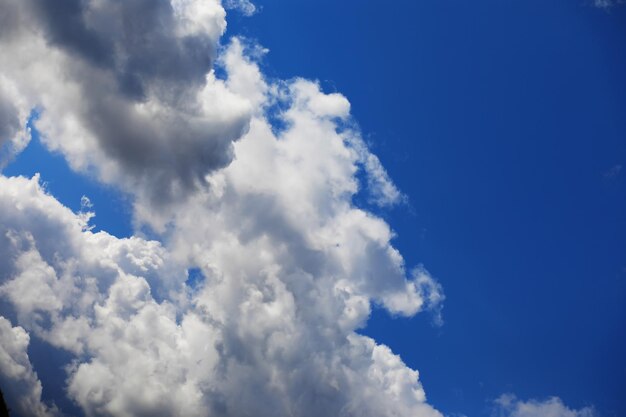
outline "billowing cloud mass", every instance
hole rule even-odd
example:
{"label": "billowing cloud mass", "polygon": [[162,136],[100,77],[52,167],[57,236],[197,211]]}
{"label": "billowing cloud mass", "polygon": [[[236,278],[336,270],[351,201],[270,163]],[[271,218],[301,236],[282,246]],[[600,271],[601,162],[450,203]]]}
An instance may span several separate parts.
{"label": "billowing cloud mass", "polygon": [[182,197],[202,184],[207,173],[227,165],[232,159],[232,143],[247,130],[251,111],[248,104],[229,92],[211,71],[216,55],[217,42],[225,29],[225,13],[218,0],[193,1],[187,0],[119,1],[69,0],[59,4],[43,0],[0,0],[4,23],[0,30],[0,44],[5,58],[1,63],[0,103],[10,102],[9,106],[0,104],[0,119],[12,121],[0,133],[8,140],[32,109],[40,110],[38,126],[48,147],[63,153],[72,167],[80,171],[94,172],[102,181],[120,186],[153,204],[169,202]]}
{"label": "billowing cloud mass", "polygon": [[257,8],[253,3],[248,0],[226,0],[224,5],[228,9],[234,9],[239,11],[246,16],[251,16],[257,12]]}
{"label": "billowing cloud mass", "polygon": [[[30,134],[27,129],[26,122],[29,113],[25,106],[19,106],[19,99],[16,99],[15,91],[11,91],[11,87],[0,72],[0,169],[4,168],[8,162],[26,146],[29,140]],[[1,16],[0,18],[0,25],[2,25]]]}
{"label": "billowing cloud mass", "polygon": [[519,400],[515,395],[509,394],[504,394],[495,401],[494,417],[596,417],[597,415],[592,407],[585,407],[578,410],[568,408],[559,398],[553,397],[543,401],[532,400],[526,401]]}
{"label": "billowing cloud mass", "polygon": [[[47,1],[0,1],[1,17],[11,24],[0,26],[0,45],[14,59],[0,63],[8,120],[19,121],[10,127],[4,144],[15,141],[33,108],[39,113],[37,125],[49,149],[61,152],[76,171],[89,173],[133,196],[135,223],[154,228],[158,241],[138,236],[122,239],[90,228],[88,212],[74,213],[46,192],[42,179],[0,176],[0,368],[7,399],[24,414],[55,415],[55,405],[41,402],[42,386],[26,354],[29,338],[36,338],[73,356],[65,368],[65,393],[89,416],[384,416],[441,417],[440,413],[428,404],[416,371],[406,366],[389,348],[356,332],[366,324],[373,303],[396,315],[410,316],[430,309],[437,321],[444,296],[440,286],[423,268],[408,269],[400,253],[390,244],[394,234],[385,221],[352,203],[356,193],[366,193],[373,204],[388,206],[404,200],[377,158],[369,152],[350,117],[350,103],[341,94],[324,94],[317,83],[306,80],[266,80],[255,61],[263,50],[235,37],[217,54],[217,43],[225,28],[224,9],[216,0],[141,1],[74,0],[53,8]],[[218,80],[211,67],[220,64],[227,76]]]}

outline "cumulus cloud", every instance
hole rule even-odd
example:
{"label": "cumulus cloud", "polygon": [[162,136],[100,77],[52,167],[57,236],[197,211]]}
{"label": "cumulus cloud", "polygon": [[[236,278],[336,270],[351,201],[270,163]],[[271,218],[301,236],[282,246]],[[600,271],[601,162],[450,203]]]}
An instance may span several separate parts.
{"label": "cumulus cloud", "polygon": [[27,353],[27,349],[30,339],[28,334],[22,327],[12,327],[10,322],[0,315],[0,383],[4,390],[4,396],[12,400],[11,405],[12,410],[25,416],[42,417],[51,417],[57,415],[56,409],[48,406],[41,402],[42,385],[32,367]]}
{"label": "cumulus cloud", "polygon": [[621,174],[623,167],[621,164],[616,164],[609,169],[603,173],[603,177],[608,180],[612,180],[617,178]]}
{"label": "cumulus cloud", "polygon": [[31,108],[41,109],[37,125],[47,146],[64,154],[74,169],[96,173],[102,181],[116,184],[153,204],[164,203],[180,198],[203,183],[205,174],[228,164],[232,158],[232,145],[248,128],[250,107],[228,92],[211,71],[218,41],[225,28],[225,13],[218,0],[185,0],[127,1],[71,0],[59,5],[43,0],[0,0],[0,7],[7,24],[0,31],[0,45],[6,58],[0,64],[4,89],[0,88],[0,118],[10,121],[0,134],[7,138],[15,136],[17,127],[24,124]]}
{"label": "cumulus cloud", "polygon": [[597,415],[592,407],[585,407],[577,410],[568,408],[558,397],[552,397],[543,401],[533,400],[524,401],[520,400],[513,394],[504,394],[494,401],[494,417],[596,417]]}
{"label": "cumulus cloud", "polygon": [[[224,183],[196,196],[187,214],[176,217],[176,231],[166,245],[137,238],[119,239],[102,232],[94,233],[85,227],[84,217],[65,208],[42,188],[37,179],[0,177],[0,222],[3,234],[0,295],[12,308],[20,325],[45,341],[76,355],[68,370],[67,394],[89,415],[207,415],[314,415],[375,416],[390,412],[394,415],[441,416],[426,403],[417,374],[387,348],[355,333],[368,317],[371,299],[400,314],[412,314],[440,296],[438,287],[423,270],[413,279],[405,280],[401,259],[389,244],[390,232],[384,222],[348,205],[348,200],[332,202],[314,223],[287,217],[280,199],[289,198],[286,184],[272,194],[266,182],[251,190],[246,161],[259,151],[285,153],[272,148],[285,139],[255,137],[253,131],[240,143],[248,152],[240,151],[236,162],[219,175]],[[195,290],[184,285],[187,276],[181,264],[199,264],[206,279],[203,285]],[[333,195],[335,186],[321,178],[303,178],[315,192]],[[354,164],[346,147],[341,150],[338,163]],[[303,201],[300,210],[309,210],[310,201]],[[199,214],[207,221],[193,222]],[[430,283],[426,294],[423,283]]]}
{"label": "cumulus cloud", "polygon": [[[417,374],[387,348],[354,332],[366,322],[373,301],[398,314],[411,315],[427,307],[436,307],[443,297],[439,285],[422,269],[407,278],[401,255],[389,244],[393,235],[387,223],[350,204],[359,187],[355,177],[361,156],[351,145],[353,132],[337,131],[338,118],[347,117],[345,98],[324,95],[316,84],[299,79],[282,87],[292,104],[283,114],[289,126],[277,137],[261,114],[252,121],[250,132],[235,146],[236,160],[228,167],[207,177],[210,186],[192,196],[172,218],[163,244],[138,238],[118,239],[103,232],[92,233],[82,212],[74,214],[45,192],[37,179],[0,177],[0,223],[3,235],[0,295],[10,304],[20,324],[41,339],[77,355],[69,370],[67,393],[90,415],[152,415],[157,411],[170,415],[298,415],[376,416],[391,411],[397,415],[440,416],[426,402]],[[198,288],[186,287],[183,265],[199,267],[205,280]],[[300,88],[316,100],[300,101]],[[344,105],[309,105],[334,100]],[[255,84],[265,91],[272,90],[259,79]]]}
{"label": "cumulus cloud", "polygon": [[72,352],[80,353],[84,346],[83,331],[92,313],[93,305],[102,300],[108,289],[119,276],[138,276],[150,283],[151,292],[157,297],[166,298],[181,287],[185,278],[185,271],[168,261],[168,255],[160,243],[136,238],[118,239],[104,232],[92,233],[87,225],[84,213],[75,214],[46,193],[36,176],[31,179],[19,177],[0,177],[0,295],[10,303],[20,324],[40,337]]}
{"label": "cumulus cloud", "polygon": [[[1,9],[14,18],[0,30],[0,44],[10,52],[29,44],[28,55],[0,65],[11,85],[13,110],[21,124],[33,105],[42,110],[38,124],[48,148],[60,151],[75,170],[95,170],[98,178],[135,196],[134,219],[155,229],[159,241],[137,236],[121,239],[102,231],[95,234],[89,224],[94,210],[86,196],[76,214],[47,193],[39,178],[0,177],[0,312],[14,323],[3,317],[0,327],[20,340],[18,352],[26,352],[28,336],[36,337],[72,356],[64,375],[66,394],[89,416],[149,416],[153,415],[216,416],[393,416],[442,417],[427,401],[417,373],[387,347],[357,332],[366,324],[373,303],[404,317],[429,309],[437,316],[444,298],[442,288],[423,267],[409,268],[391,242],[395,234],[384,220],[352,202],[357,193],[367,193],[374,204],[394,205],[403,199],[378,159],[366,147],[350,114],[350,102],[339,93],[325,94],[316,82],[302,79],[266,80],[256,62],[264,50],[235,37],[217,57],[215,46],[224,29],[224,10],[217,1],[175,0],[113,2],[99,0],[67,1],[60,10],[43,1],[0,2]],[[43,412],[53,412],[39,401],[41,387],[25,355],[0,356],[2,370],[17,361],[27,370],[28,388],[8,394],[9,403],[30,397]],[[224,68],[225,79],[217,79],[210,67],[215,60]]]}

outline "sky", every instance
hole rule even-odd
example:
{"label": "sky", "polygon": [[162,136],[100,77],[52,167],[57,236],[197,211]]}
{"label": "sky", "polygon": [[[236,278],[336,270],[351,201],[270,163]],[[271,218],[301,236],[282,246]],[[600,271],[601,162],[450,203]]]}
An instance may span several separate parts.
{"label": "sky", "polygon": [[612,1],[290,1],[161,0],[153,2],[68,1],[56,9],[39,0],[18,3],[0,0],[0,46],[8,57],[0,65],[0,387],[16,415],[344,416],[609,417],[626,414],[623,398],[626,385],[626,99],[626,6]]}

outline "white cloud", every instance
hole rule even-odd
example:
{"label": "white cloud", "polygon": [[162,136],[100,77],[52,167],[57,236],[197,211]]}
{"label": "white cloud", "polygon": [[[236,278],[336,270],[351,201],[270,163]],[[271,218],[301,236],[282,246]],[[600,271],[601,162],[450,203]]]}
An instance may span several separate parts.
{"label": "white cloud", "polygon": [[504,394],[494,401],[494,415],[498,417],[596,417],[597,415],[592,407],[585,407],[577,410],[568,408],[558,397],[552,397],[543,401],[533,400],[523,401],[518,399],[515,395],[509,394]]}
{"label": "white cloud", "polygon": [[601,8],[607,10],[611,9],[613,7],[624,3],[624,1],[622,0],[593,0],[593,5],[596,7]]}
{"label": "white cloud", "polygon": [[171,0],[113,2],[96,0],[67,2],[60,8],[44,0],[0,0],[3,16],[12,16],[0,30],[0,46],[6,59],[0,61],[0,142],[11,141],[13,148],[20,148],[25,140],[19,139],[30,110],[37,107],[41,113],[36,123],[46,147],[62,152],[75,170],[95,173],[104,182],[116,185],[153,205],[165,204],[180,199],[202,185],[205,174],[228,164],[232,158],[232,143],[247,130],[251,108],[228,91],[212,72],[218,41],[226,26],[224,10],[218,0]]}
{"label": "white cloud", "polygon": [[[397,415],[440,416],[426,401],[417,374],[386,348],[354,332],[366,322],[373,301],[397,314],[412,315],[426,307],[436,308],[442,297],[440,288],[424,270],[407,279],[402,257],[390,244],[393,234],[385,221],[353,206],[350,199],[360,188],[355,176],[366,148],[355,150],[356,133],[341,126],[347,115],[348,100],[338,95],[324,95],[316,84],[303,80],[268,87],[256,71],[247,71],[248,84],[228,80],[225,85],[248,85],[246,101],[286,99],[286,107],[281,116],[288,127],[275,134],[262,112],[255,113],[250,130],[235,146],[235,160],[226,168],[207,177],[209,187],[199,190],[170,213],[163,245],[138,238],[122,239],[89,230],[83,213],[75,214],[60,204],[33,179],[0,177],[0,223],[4,240],[0,266],[4,278],[0,293],[16,312],[20,324],[28,331],[77,356],[68,374],[68,394],[90,415],[153,415],[156,410],[167,415],[291,415],[375,416],[387,411]],[[186,276],[183,267],[199,266],[206,280],[196,291],[183,286]],[[254,65],[241,55],[230,62]]]}
{"label": "white cloud", "polygon": [[[316,416],[367,417],[381,416],[442,417],[427,401],[417,373],[387,347],[356,332],[366,324],[373,302],[395,315],[411,316],[428,309],[441,324],[442,288],[422,266],[408,271],[402,256],[392,245],[394,233],[384,220],[352,203],[357,193],[364,192],[375,205],[390,206],[405,200],[378,159],[368,149],[350,115],[350,102],[339,93],[324,94],[317,82],[302,79],[266,80],[257,63],[266,50],[235,37],[216,57],[215,47],[225,27],[224,10],[218,1],[181,0],[125,3],[114,7],[103,1],[69,2],[65,17],[52,18],[44,1],[31,0],[21,3],[0,0],[0,6],[11,18],[0,30],[0,43],[14,59],[0,64],[0,121],[6,120],[0,140],[16,152],[29,141],[24,122],[33,107],[43,109],[38,124],[48,148],[60,151],[75,170],[95,170],[99,179],[133,195],[135,224],[153,226],[161,241],[153,241],[137,236],[122,240],[103,232],[94,233],[88,223],[95,213],[87,196],[81,200],[81,212],[74,213],[44,191],[39,178],[0,177],[0,311],[16,319],[16,327],[0,316],[0,380],[10,405],[25,415],[55,415],[56,409],[41,402],[42,387],[26,353],[31,335],[73,355],[63,374],[67,396],[89,416]],[[494,412],[501,417],[594,417],[592,408],[569,409],[557,398],[525,402],[505,394],[496,401]],[[146,34],[162,46],[140,52],[133,44],[137,28],[124,25],[124,20],[164,18],[165,28]],[[186,286],[188,268],[198,268],[203,278],[198,285]],[[215,60],[225,69],[226,80],[217,79],[210,66]],[[182,69],[149,66],[168,59],[182,64]],[[229,3],[249,15],[256,9],[250,2]],[[82,35],[74,39],[63,25],[70,25]],[[193,51],[206,53],[200,61]]]}
{"label": "white cloud", "polygon": [[0,384],[4,391],[5,398],[10,398],[12,401],[10,407],[14,411],[26,416],[41,417],[49,417],[57,414],[55,408],[46,406],[41,400],[42,387],[36,373],[34,372],[27,353],[27,349],[30,339],[26,331],[20,327],[12,327],[8,320],[0,316]]}
{"label": "white cloud", "polygon": [[253,3],[248,0],[225,0],[225,7],[228,9],[234,9],[240,11],[243,15],[247,16],[251,16],[257,12],[257,7]]}
{"label": "white cloud", "polygon": [[[94,209],[85,197],[80,213],[74,213],[45,192],[38,178],[0,177],[0,301],[15,317],[20,329],[74,355],[67,369],[67,394],[89,416],[195,415],[232,416],[441,416],[427,401],[416,371],[406,366],[390,349],[356,333],[366,322],[373,302],[403,317],[430,309],[437,317],[444,297],[440,285],[421,267],[408,272],[401,254],[391,245],[394,234],[386,221],[353,204],[353,197],[362,190],[378,205],[396,204],[403,198],[376,157],[367,148],[350,116],[350,102],[339,93],[324,94],[317,83],[303,79],[266,81],[256,62],[262,50],[235,38],[218,59],[228,76],[218,81],[207,66],[200,81],[171,79],[167,67],[150,70],[141,66],[155,61],[151,51],[138,51],[122,42],[132,40],[137,27],[127,28],[120,22],[150,12],[170,23],[161,34],[150,32],[148,37],[165,42],[165,61],[178,53],[196,71],[180,39],[201,43],[209,56],[225,26],[223,10],[217,1],[172,0],[171,16],[161,0],[139,9],[139,1],[116,7],[102,1],[75,2],[74,19],[48,16],[45,2],[30,0],[20,6],[0,0],[27,27],[43,27],[32,33],[19,26],[5,28],[0,43],[12,50],[28,43],[33,54],[0,65],[0,71],[12,80],[28,105],[38,104],[45,108],[38,123],[48,147],[61,151],[75,169],[95,168],[100,179],[135,196],[135,223],[151,225],[159,234],[160,243],[137,236],[122,240],[103,232],[94,233],[88,224]],[[204,278],[198,286],[186,286],[187,268],[199,268]],[[81,39],[73,39],[61,25],[75,25]],[[109,21],[112,27],[86,25],[94,19]],[[133,53],[147,61],[135,69]],[[155,205],[154,196],[164,196],[168,203]],[[145,94],[143,100],[133,96],[135,86]],[[107,44],[121,55],[108,56]]]}

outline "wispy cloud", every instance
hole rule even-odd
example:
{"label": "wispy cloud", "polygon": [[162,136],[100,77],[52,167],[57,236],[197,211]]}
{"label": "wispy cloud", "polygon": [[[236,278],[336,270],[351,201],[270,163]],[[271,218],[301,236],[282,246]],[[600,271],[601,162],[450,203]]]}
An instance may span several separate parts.
{"label": "wispy cloud", "polygon": [[37,107],[42,109],[36,124],[47,146],[64,154],[74,169],[95,172],[103,182],[119,186],[155,206],[181,199],[203,185],[205,174],[228,165],[232,158],[232,144],[248,129],[251,109],[245,102],[229,92],[210,72],[217,53],[217,44],[226,27],[225,12],[218,0],[197,1],[183,0],[139,2],[68,1],[61,8],[46,1],[35,0],[22,2],[0,1],[3,15],[13,17],[3,20],[1,46],[5,57],[0,64],[0,120],[2,141],[16,136],[20,126],[24,126],[31,109]]}
{"label": "wispy cloud", "polygon": [[569,408],[557,397],[552,397],[545,400],[534,400],[522,401],[512,394],[504,394],[494,401],[493,417],[598,417],[593,407],[584,407],[578,410]]}
{"label": "wispy cloud", "polygon": [[593,0],[593,6],[607,10],[608,10],[615,6],[620,5],[625,3],[624,0]]}
{"label": "wispy cloud", "polygon": [[614,179],[618,177],[621,174],[623,167],[621,164],[616,164],[606,171],[603,173],[604,178],[609,179]]}
{"label": "wispy cloud", "polygon": [[56,408],[48,406],[41,402],[42,386],[30,362],[27,351],[30,340],[28,333],[21,327],[12,327],[10,322],[0,315],[0,381],[5,396],[9,399],[11,411],[16,412],[24,416],[45,417],[52,417],[58,414]]}

